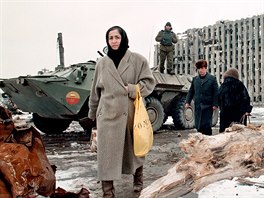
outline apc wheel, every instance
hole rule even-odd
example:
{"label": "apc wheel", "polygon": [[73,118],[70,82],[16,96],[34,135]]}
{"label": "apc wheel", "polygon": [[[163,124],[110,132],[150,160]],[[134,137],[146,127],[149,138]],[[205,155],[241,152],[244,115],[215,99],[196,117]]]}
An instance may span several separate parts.
{"label": "apc wheel", "polygon": [[149,97],[148,99],[147,97],[147,107],[146,107],[150,120],[150,121],[152,125],[153,131],[156,131],[160,129],[163,124],[165,115],[163,107],[159,100],[153,97]]}
{"label": "apc wheel", "polygon": [[183,97],[178,100],[179,101],[174,101],[174,105],[172,109],[172,115],[174,126],[179,129],[191,129],[195,127],[195,120],[194,107],[194,103],[192,102],[190,106],[191,107],[185,108],[185,103],[186,97]]}
{"label": "apc wheel", "polygon": [[35,113],[33,113],[33,121],[35,125],[38,129],[44,133],[49,134],[59,134],[63,132],[63,131],[67,129],[72,121],[73,120],[62,119],[58,119],[48,118],[42,117]]}

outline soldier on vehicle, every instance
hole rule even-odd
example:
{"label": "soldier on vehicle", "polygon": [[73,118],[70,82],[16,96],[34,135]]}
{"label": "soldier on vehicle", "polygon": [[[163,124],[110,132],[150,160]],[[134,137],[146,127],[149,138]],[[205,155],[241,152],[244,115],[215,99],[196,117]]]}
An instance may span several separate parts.
{"label": "soldier on vehicle", "polygon": [[160,42],[160,60],[159,69],[161,73],[164,73],[165,68],[164,65],[166,58],[167,60],[167,73],[171,74],[171,75],[175,74],[175,69],[173,65],[173,56],[175,47],[174,45],[177,41],[177,37],[175,33],[172,31],[172,27],[170,22],[167,22],[164,28],[164,30],[159,31],[158,34],[155,39],[158,42]]}
{"label": "soldier on vehicle", "polygon": [[203,60],[198,60],[195,65],[198,70],[198,75],[194,77],[192,81],[191,86],[187,95],[186,100],[185,108],[189,107],[192,100],[193,98],[194,100],[195,112],[195,127],[197,131],[202,133],[206,135],[212,135],[212,121],[213,111],[214,111],[218,109],[218,84],[215,76],[212,75],[207,72],[207,61]]}

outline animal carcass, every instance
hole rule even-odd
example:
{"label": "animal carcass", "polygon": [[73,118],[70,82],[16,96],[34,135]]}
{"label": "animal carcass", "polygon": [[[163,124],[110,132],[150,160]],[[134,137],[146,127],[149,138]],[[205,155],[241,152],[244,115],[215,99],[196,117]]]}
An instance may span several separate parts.
{"label": "animal carcass", "polygon": [[0,106],[0,177],[0,197],[10,198],[19,196],[24,197],[28,197],[37,193],[38,194],[44,196],[50,196],[55,190],[55,184],[56,180],[54,172],[45,153],[44,145],[41,136],[35,127],[31,126],[18,124],[17,128],[12,119],[11,114],[8,110]]}

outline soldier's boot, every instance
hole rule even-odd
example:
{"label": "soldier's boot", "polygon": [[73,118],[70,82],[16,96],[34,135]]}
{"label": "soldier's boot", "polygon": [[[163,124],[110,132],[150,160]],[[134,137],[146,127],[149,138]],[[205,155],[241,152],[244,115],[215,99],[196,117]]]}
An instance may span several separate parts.
{"label": "soldier's boot", "polygon": [[159,68],[160,73],[164,73],[165,67],[160,65]]}
{"label": "soldier's boot", "polygon": [[114,188],[113,181],[102,181],[102,182],[103,198],[115,198],[115,190]]}
{"label": "soldier's boot", "polygon": [[169,68],[167,69],[168,73],[168,74],[173,75],[175,75],[175,69],[173,68]]}
{"label": "soldier's boot", "polygon": [[137,167],[135,174],[133,175],[134,179],[133,185],[134,191],[135,192],[141,192],[143,188],[143,166],[142,166],[138,168]]}

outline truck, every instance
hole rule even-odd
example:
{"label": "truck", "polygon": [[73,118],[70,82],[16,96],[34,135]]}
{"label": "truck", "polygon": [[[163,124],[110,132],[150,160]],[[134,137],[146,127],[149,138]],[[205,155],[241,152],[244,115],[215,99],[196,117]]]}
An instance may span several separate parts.
{"label": "truck", "polygon": [[[96,124],[87,118],[88,112],[88,104],[96,63],[96,61],[90,60],[86,62],[74,64],[67,67],[64,66],[64,49],[62,43],[62,34],[58,33],[58,38],[60,57],[60,65],[56,66],[54,71],[49,71],[41,72],[37,75],[20,76],[15,78],[3,79],[0,82],[0,87],[4,92],[20,110],[32,113],[32,118],[35,125],[38,129],[47,134],[58,134],[67,129],[72,121],[78,121],[85,130],[90,131]],[[152,68],[152,72],[156,82],[155,90],[149,96],[145,98],[146,106],[152,126],[154,131],[158,131],[166,121],[169,116],[172,117],[174,125],[177,129],[190,129],[194,128],[194,106],[193,101],[189,108],[184,107],[186,95],[191,84],[192,76],[188,75],[176,75],[163,74]],[[218,115],[213,115],[213,125],[217,124]],[[100,51],[99,55],[103,55]]]}

